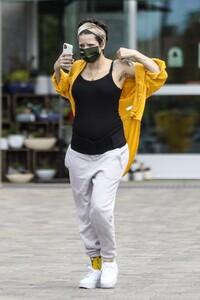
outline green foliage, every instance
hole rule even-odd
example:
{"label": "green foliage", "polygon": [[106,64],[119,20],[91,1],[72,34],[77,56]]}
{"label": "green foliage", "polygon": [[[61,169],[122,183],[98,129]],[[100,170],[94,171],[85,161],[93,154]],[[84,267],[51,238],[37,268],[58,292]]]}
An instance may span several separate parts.
{"label": "green foliage", "polygon": [[28,72],[27,71],[22,69],[23,70],[15,70],[11,72],[11,73],[6,76],[5,75],[5,80],[8,82],[28,82],[30,81],[30,77]]}
{"label": "green foliage", "polygon": [[46,170],[49,169],[47,170],[51,169],[55,169],[55,166],[51,164],[45,163],[41,164],[36,168],[39,169]]}
{"label": "green foliage", "polygon": [[8,137],[9,133],[9,130],[7,129],[2,129],[2,137],[5,137],[3,138]]}
{"label": "green foliage", "polygon": [[9,130],[9,134],[20,134],[20,124],[18,123],[13,123],[10,128]]}

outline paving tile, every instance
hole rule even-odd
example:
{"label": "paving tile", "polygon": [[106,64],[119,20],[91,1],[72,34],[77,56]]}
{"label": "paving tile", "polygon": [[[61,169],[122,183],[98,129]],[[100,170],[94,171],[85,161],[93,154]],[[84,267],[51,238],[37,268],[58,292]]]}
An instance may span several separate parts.
{"label": "paving tile", "polygon": [[98,289],[92,290],[78,289],[78,282],[87,271],[88,259],[85,255],[83,245],[77,232],[75,209],[69,184],[36,184],[20,185],[4,184],[0,191],[0,300],[60,300],[64,299],[129,300],[200,300],[200,241],[199,236],[200,222],[200,180],[190,180],[172,181],[159,181],[121,183],[118,193],[115,211],[116,233],[118,252],[119,279],[116,288],[109,290]]}

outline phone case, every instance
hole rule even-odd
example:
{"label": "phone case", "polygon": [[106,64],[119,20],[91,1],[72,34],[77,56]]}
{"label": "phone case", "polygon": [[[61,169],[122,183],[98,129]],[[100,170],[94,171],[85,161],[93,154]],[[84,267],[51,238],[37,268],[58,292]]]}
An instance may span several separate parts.
{"label": "phone case", "polygon": [[64,43],[63,46],[63,53],[66,54],[73,54],[73,45],[66,43]]}

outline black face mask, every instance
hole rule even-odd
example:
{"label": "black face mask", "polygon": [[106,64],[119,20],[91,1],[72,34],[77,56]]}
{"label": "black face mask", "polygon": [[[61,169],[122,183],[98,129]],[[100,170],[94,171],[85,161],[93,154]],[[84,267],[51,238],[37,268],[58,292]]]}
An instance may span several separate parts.
{"label": "black face mask", "polygon": [[80,48],[80,54],[81,58],[87,62],[88,63],[93,63],[98,60],[98,57],[99,59],[101,53],[99,52],[99,48],[100,47],[96,46],[94,47],[83,49]]}

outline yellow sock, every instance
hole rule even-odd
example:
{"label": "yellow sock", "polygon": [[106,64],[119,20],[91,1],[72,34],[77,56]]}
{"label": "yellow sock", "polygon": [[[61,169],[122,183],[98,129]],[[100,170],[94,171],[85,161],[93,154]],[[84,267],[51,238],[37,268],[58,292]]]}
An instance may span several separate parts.
{"label": "yellow sock", "polygon": [[91,258],[91,262],[93,269],[97,270],[101,270],[102,266],[102,260],[101,256],[99,256],[97,257]]}

